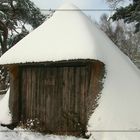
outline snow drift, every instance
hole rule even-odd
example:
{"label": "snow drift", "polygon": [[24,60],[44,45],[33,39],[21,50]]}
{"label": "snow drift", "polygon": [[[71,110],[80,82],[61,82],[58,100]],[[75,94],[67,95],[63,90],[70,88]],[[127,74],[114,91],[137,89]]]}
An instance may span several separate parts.
{"label": "snow drift", "polygon": [[11,122],[11,116],[9,108],[9,98],[10,88],[5,95],[0,101],[0,124],[10,124]]}

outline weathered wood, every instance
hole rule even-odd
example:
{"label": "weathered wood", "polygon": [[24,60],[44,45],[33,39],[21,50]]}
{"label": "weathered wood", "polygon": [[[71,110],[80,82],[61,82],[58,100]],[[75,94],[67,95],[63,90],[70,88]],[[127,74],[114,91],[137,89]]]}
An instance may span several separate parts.
{"label": "weathered wood", "polygon": [[[96,61],[82,61],[75,62],[71,61],[70,64],[64,63],[54,63],[43,65],[45,64],[33,65],[24,65],[20,66],[20,73],[18,79],[12,81],[13,84],[21,88],[19,94],[16,88],[16,93],[12,95],[11,99],[11,104],[15,102],[20,106],[15,110],[13,110],[13,115],[17,109],[22,110],[15,116],[18,116],[23,125],[34,130],[47,133],[72,135],[79,136],[84,136],[86,131],[86,127],[89,117],[97,105],[97,100],[99,96],[100,92],[102,88],[102,83],[101,81],[103,77],[104,73],[104,66],[102,62]],[[19,85],[17,85],[17,80],[21,80]],[[15,95],[19,98],[15,101]]]}
{"label": "weathered wood", "polygon": [[19,95],[19,70],[17,66],[11,66],[13,67],[9,67],[10,77],[10,94],[9,99],[10,97],[9,104],[10,111],[12,114],[12,122],[13,124],[19,122],[20,118],[19,117],[20,112],[19,105],[20,96]]}

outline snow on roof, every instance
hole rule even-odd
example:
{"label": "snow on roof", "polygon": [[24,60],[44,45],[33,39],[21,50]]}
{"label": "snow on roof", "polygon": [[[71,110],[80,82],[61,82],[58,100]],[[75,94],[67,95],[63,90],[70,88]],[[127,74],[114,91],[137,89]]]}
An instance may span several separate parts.
{"label": "snow on roof", "polygon": [[[106,77],[104,81],[104,86],[102,92],[101,97],[98,102],[99,105],[89,119],[88,128],[89,132],[91,132],[96,140],[113,140],[111,139],[120,140],[133,140],[131,139],[140,140],[140,133],[137,133],[137,130],[140,130],[140,109],[138,108],[140,105],[140,72],[127,56],[123,54],[105,34],[80,11],[58,11],[54,13],[53,17],[48,20],[35,30],[18,43],[1,57],[0,64],[23,63],[29,62],[52,61],[85,58],[96,59],[101,61],[105,64],[106,70]],[[64,9],[71,8],[69,9],[77,8],[70,4],[65,4],[60,8]],[[113,129],[117,133],[107,132],[108,131],[112,131]],[[96,131],[101,130],[101,132],[96,133]],[[132,133],[130,132],[132,129]]]}
{"label": "snow on roof", "polygon": [[[2,56],[0,60],[0,64],[26,63],[31,62],[57,61],[60,60],[76,59],[95,58],[95,53],[94,46],[98,44],[96,40],[94,40],[94,36],[97,34],[92,29],[91,31],[92,26],[93,26],[90,20],[80,11],[58,11],[54,13],[52,17],[43,23],[43,24],[33,31],[13,47]],[[78,8],[71,4],[65,4],[60,7],[60,9],[76,9]]]}

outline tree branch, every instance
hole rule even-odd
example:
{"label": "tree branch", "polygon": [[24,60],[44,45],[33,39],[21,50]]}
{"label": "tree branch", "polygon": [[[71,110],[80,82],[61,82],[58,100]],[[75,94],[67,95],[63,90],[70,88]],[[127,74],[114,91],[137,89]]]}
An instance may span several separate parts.
{"label": "tree branch", "polygon": [[2,54],[6,52],[7,50],[7,45],[8,31],[7,27],[1,20],[0,23],[0,29],[3,33],[2,34],[3,38],[1,42],[1,48],[2,46],[1,50],[2,48]]}

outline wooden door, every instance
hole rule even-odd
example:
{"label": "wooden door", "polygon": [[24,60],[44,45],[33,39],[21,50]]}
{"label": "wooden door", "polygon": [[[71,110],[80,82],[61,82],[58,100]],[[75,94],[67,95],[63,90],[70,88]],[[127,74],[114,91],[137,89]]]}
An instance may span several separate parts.
{"label": "wooden door", "polygon": [[86,128],[87,123],[90,111],[94,109],[95,100],[99,90],[93,88],[99,88],[99,81],[98,81],[101,77],[100,70],[101,66],[97,67],[97,65],[81,64],[83,65],[73,65],[67,66],[63,65],[55,66],[47,66],[43,65],[37,66],[29,66],[21,67],[21,101],[20,105],[21,111],[21,121],[25,126],[35,130],[47,133],[72,135],[81,136],[85,134]]}

